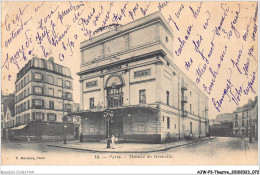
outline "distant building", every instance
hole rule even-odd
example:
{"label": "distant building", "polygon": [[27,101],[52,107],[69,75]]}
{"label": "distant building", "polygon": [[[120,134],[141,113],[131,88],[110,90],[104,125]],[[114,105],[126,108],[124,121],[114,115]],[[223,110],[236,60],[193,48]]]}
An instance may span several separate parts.
{"label": "distant building", "polygon": [[233,136],[233,132],[232,127],[233,129],[233,123],[231,122],[226,122],[224,123],[217,123],[210,125],[210,134],[211,136],[215,136],[228,137]]}
{"label": "distant building", "polygon": [[114,31],[110,31],[87,41],[81,42],[81,65],[79,74],[81,86],[80,88],[81,98],[80,102],[82,111],[79,115],[81,115],[82,123],[82,131],[85,138],[96,138],[103,139],[110,135],[118,135],[120,139],[128,141],[153,142],[163,142],[171,140],[176,140],[186,137],[201,137],[206,135],[208,131],[208,98],[175,64],[173,56],[173,37],[172,30],[167,22],[160,13],[154,13],[125,25]]}
{"label": "distant building", "polygon": [[256,96],[255,99],[256,100],[248,100],[248,103],[243,106],[237,107],[237,108],[233,113],[233,132],[235,136],[248,136],[251,134],[255,137],[257,138],[258,134],[258,100]]}
{"label": "distant building", "polygon": [[[67,67],[62,66],[54,62],[54,60],[51,56],[48,60],[34,57],[21,69],[17,75],[15,86],[15,116],[16,120],[15,125],[16,127],[11,129],[13,132],[17,130],[21,130],[26,127],[27,127],[24,132],[20,132],[20,137],[25,137],[34,133],[33,130],[38,134],[36,139],[42,139],[43,136],[47,136],[49,133],[40,130],[40,127],[33,127],[31,124],[29,130],[27,125],[30,123],[34,123],[34,125],[41,123],[44,129],[45,130],[49,125],[52,121],[52,132],[54,132],[50,134],[60,133],[57,135],[61,136],[62,132],[57,129],[62,125],[57,123],[65,122],[63,118],[67,113],[72,111],[73,104],[72,87],[72,80],[70,69]],[[57,125],[61,125],[59,127],[55,127],[54,121]]]}
{"label": "distant building", "polygon": [[10,95],[5,95],[1,97],[1,134],[2,138],[8,138],[8,129],[14,126],[15,126],[15,99],[14,94],[8,94]]}
{"label": "distant building", "polygon": [[228,123],[233,121],[233,114],[231,113],[223,113],[225,114],[220,114],[216,116],[216,121],[222,123]]}

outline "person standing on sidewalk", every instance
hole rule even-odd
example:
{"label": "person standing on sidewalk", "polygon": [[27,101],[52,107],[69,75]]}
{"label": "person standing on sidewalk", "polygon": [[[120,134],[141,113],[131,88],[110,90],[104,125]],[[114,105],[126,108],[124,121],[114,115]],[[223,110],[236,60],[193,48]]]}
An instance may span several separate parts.
{"label": "person standing on sidewalk", "polygon": [[111,148],[114,149],[115,149],[115,139],[114,135],[112,135],[111,140]]}

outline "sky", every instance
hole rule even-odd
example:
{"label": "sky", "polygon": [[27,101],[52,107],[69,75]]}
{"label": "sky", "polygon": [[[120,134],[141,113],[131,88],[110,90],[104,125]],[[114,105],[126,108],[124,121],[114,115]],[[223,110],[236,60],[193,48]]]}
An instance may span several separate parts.
{"label": "sky", "polygon": [[[69,67],[74,80],[73,85],[74,93],[73,91],[74,102],[79,103],[80,101],[79,76],[75,74],[79,72],[81,63],[80,44],[81,42],[113,29],[108,29],[93,36],[93,32],[103,25],[107,25],[115,23],[123,25],[155,12],[160,11],[173,30],[174,41],[173,42],[174,62],[209,98],[209,118],[215,118],[216,115],[223,113],[231,113],[239,106],[246,104],[249,98],[253,99],[258,93],[258,47],[257,43],[258,35],[256,31],[258,24],[256,2],[169,2],[165,1],[155,2],[68,2],[22,2],[2,2],[2,25],[1,42],[2,46],[1,59],[1,87],[3,92],[8,94],[14,92],[15,86],[16,75],[21,68],[34,56],[47,59],[52,55],[56,63]],[[191,66],[187,66],[189,62]]]}

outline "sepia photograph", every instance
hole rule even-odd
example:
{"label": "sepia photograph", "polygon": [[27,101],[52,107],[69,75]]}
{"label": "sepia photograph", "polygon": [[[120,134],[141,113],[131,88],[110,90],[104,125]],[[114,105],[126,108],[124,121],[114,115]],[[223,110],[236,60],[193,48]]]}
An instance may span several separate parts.
{"label": "sepia photograph", "polygon": [[[182,1],[51,1],[1,1],[1,165],[213,165],[258,165],[258,13],[258,1]],[[236,174],[259,174],[258,169],[230,172]],[[215,170],[213,174],[224,174]]]}

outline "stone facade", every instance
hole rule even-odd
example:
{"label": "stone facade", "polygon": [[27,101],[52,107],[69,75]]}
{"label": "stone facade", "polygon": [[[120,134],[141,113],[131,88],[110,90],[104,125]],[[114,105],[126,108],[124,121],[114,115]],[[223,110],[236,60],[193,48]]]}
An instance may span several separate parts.
{"label": "stone facade", "polygon": [[[54,58],[50,57],[48,60],[34,57],[18,72],[15,84],[15,119],[14,126],[10,127],[13,133],[16,130],[25,130],[20,132],[16,132],[17,134],[22,133],[32,133],[32,131],[25,132],[27,127],[25,129],[18,126],[24,125],[23,126],[27,125],[33,121],[33,123],[37,122],[48,123],[58,123],[64,122],[64,117],[68,112],[72,112],[73,104],[72,87],[72,82],[73,80],[71,76],[70,69],[61,65],[54,63]],[[45,134],[40,131],[34,130],[36,132],[43,134]]]}
{"label": "stone facade", "polygon": [[[83,127],[82,131],[84,136],[93,138],[97,137],[104,138],[108,135],[114,134],[119,136],[122,140],[163,142],[169,140],[175,140],[189,136],[196,137],[205,136],[208,130],[207,121],[208,99],[200,89],[174,64],[173,49],[173,36],[172,31],[167,22],[160,13],[155,13],[125,25],[121,27],[117,30],[108,32],[92,39],[81,43],[81,52],[82,58],[80,72],[79,72],[81,87],[81,109],[86,112],[82,114],[83,118],[82,123]],[[110,119],[106,116],[107,110],[112,111],[114,115]]]}
{"label": "stone facade", "polygon": [[245,106],[237,107],[237,108],[233,113],[233,134],[236,136],[250,136],[251,133],[256,139],[258,135],[258,101],[256,96],[254,101],[250,99],[247,104],[243,105]]}

